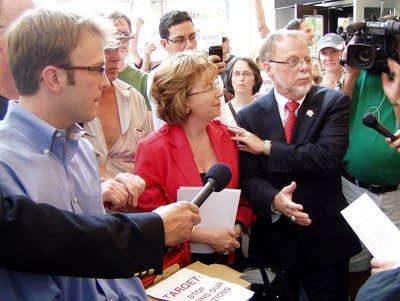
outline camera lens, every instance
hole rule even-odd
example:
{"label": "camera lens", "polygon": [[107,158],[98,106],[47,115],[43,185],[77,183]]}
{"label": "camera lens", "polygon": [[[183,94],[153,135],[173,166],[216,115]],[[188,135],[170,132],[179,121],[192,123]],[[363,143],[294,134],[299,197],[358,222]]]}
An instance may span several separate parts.
{"label": "camera lens", "polygon": [[361,48],[357,54],[356,53],[355,59],[356,63],[360,66],[364,66],[369,64],[371,60],[371,56],[372,56],[371,52],[369,48]]}
{"label": "camera lens", "polygon": [[367,69],[371,68],[374,64],[376,57],[376,51],[374,47],[375,46],[364,44],[357,44],[359,45],[354,45],[352,52],[354,63],[357,67],[363,69]]}
{"label": "camera lens", "polygon": [[347,59],[346,63],[351,67],[361,69],[371,69],[374,65],[376,58],[376,51],[373,45],[358,43],[360,44],[352,44],[348,45]]}

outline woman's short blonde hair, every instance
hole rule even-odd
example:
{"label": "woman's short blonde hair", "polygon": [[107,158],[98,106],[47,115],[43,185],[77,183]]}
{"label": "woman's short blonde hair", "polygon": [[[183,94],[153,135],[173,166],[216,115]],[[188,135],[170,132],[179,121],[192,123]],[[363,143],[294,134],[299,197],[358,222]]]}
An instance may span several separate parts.
{"label": "woman's short blonde hair", "polygon": [[209,81],[216,77],[218,73],[216,66],[208,61],[206,54],[194,52],[182,52],[174,55],[165,60],[157,70],[154,75],[150,93],[152,97],[157,103],[157,113],[159,118],[172,125],[180,125],[188,118],[190,114],[187,109],[186,104],[187,95],[195,83],[199,81]]}

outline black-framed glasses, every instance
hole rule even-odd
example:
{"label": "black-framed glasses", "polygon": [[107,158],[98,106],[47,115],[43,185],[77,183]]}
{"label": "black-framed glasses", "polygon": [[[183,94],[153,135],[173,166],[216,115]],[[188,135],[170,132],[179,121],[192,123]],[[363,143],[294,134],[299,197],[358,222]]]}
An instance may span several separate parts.
{"label": "black-framed glasses", "polygon": [[306,57],[303,59],[295,58],[285,61],[269,60],[269,62],[275,63],[282,64],[286,65],[291,68],[298,68],[302,66],[304,61],[309,66],[311,66],[312,62],[312,58],[310,57]]}
{"label": "black-framed glasses", "polygon": [[97,66],[98,67],[92,66],[77,66],[65,65],[61,65],[56,67],[66,70],[84,70],[92,72],[98,72],[100,77],[104,77],[103,76],[105,72],[105,65]]}
{"label": "black-framed glasses", "polygon": [[196,92],[187,93],[187,97],[188,97],[200,94],[206,93],[214,90],[217,89],[221,90],[220,84],[219,83],[217,79],[210,88],[200,91]]}
{"label": "black-framed glasses", "polygon": [[197,41],[198,37],[197,33],[193,33],[186,37],[179,37],[171,39],[167,38],[167,40],[175,44],[184,44],[187,40],[190,41]]}

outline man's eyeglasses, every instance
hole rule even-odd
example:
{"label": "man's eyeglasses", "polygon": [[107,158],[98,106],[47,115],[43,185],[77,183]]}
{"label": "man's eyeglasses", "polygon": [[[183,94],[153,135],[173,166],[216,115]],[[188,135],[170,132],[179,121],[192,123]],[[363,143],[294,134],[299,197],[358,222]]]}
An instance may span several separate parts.
{"label": "man's eyeglasses", "polygon": [[221,88],[219,82],[216,80],[210,88],[200,91],[196,92],[187,93],[187,97],[189,97],[195,95],[206,93],[212,91],[214,91],[216,89],[221,90]]}
{"label": "man's eyeglasses", "polygon": [[254,75],[254,73],[250,71],[234,71],[232,74],[233,77],[240,77],[241,75],[246,78],[250,77]]}
{"label": "man's eyeglasses", "polygon": [[101,77],[104,75],[105,71],[105,65],[97,66],[99,67],[89,66],[75,66],[65,65],[57,66],[57,67],[66,70],[86,70],[92,72],[98,72],[100,77]]}
{"label": "man's eyeglasses", "polygon": [[303,59],[295,58],[287,60],[288,61],[283,61],[269,60],[269,62],[281,64],[284,64],[291,68],[298,68],[302,66],[304,61],[309,67],[312,63],[312,58],[310,57],[306,57]]}
{"label": "man's eyeglasses", "polygon": [[115,34],[117,34],[117,39],[122,42],[125,42],[130,40],[131,39],[135,38],[134,34],[133,34],[129,32],[119,32],[119,31]]}
{"label": "man's eyeglasses", "polygon": [[169,37],[167,40],[175,44],[179,44],[180,45],[186,43],[187,39],[189,41],[197,41],[198,37],[197,33],[193,33],[186,37],[178,37],[173,39],[169,39]]}
{"label": "man's eyeglasses", "polygon": [[132,37],[133,39],[134,35],[129,32],[122,32],[118,31],[117,34],[118,36],[123,37]]}

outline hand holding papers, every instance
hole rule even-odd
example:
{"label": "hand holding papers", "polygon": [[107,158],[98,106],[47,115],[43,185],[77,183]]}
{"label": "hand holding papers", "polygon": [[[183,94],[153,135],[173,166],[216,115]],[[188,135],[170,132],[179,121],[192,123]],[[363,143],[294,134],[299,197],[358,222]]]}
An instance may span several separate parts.
{"label": "hand holding papers", "polygon": [[374,257],[386,260],[400,262],[400,231],[389,219],[366,193],[365,193],[343,210],[341,212],[344,217],[353,229],[357,235]]}
{"label": "hand holding papers", "polygon": [[[202,227],[207,228],[216,227],[221,227],[233,229],[239,202],[240,194],[240,190],[236,189],[225,189],[220,192],[213,192],[199,209],[200,211],[201,222],[196,227],[200,228]],[[181,200],[191,200],[200,191],[200,187],[182,187],[178,189],[177,196],[178,201]],[[208,245],[196,243],[191,243],[191,249],[193,253],[211,253],[215,251]]]}

